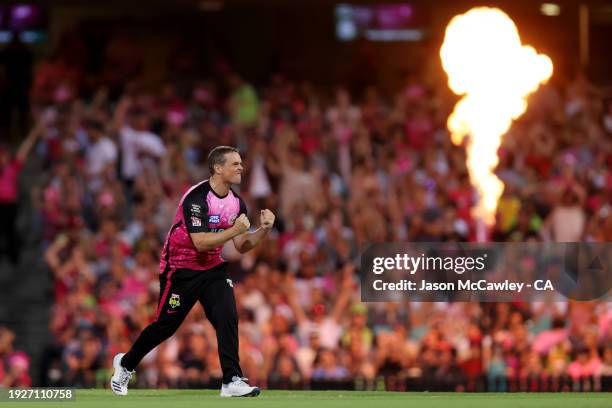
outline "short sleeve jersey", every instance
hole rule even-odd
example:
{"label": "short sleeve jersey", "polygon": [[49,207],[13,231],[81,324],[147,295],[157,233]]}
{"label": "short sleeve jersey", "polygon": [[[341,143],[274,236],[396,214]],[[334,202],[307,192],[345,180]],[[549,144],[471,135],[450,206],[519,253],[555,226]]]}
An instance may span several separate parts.
{"label": "short sleeve jersey", "polygon": [[185,268],[199,270],[208,270],[225,261],[221,256],[222,245],[208,251],[198,252],[193,243],[189,233],[214,232],[219,232],[231,227],[238,215],[247,213],[245,202],[232,189],[224,196],[219,196],[211,187],[207,179],[189,189],[180,200],[172,226],[167,235],[162,252],[160,262],[160,274],[168,268]]}

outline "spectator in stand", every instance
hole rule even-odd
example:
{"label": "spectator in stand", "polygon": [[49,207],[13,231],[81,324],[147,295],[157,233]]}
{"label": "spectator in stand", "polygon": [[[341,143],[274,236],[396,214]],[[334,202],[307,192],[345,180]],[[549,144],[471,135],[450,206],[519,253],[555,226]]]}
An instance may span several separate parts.
{"label": "spectator in stand", "polygon": [[15,339],[15,334],[11,330],[4,326],[0,326],[0,387],[6,388],[17,387],[28,387],[32,386],[32,381],[29,375],[30,359],[24,352],[13,350],[13,343]]}
{"label": "spectator in stand", "polygon": [[121,153],[121,177],[127,184],[129,188],[133,185],[138,174],[145,169],[149,164],[149,169],[156,169],[155,164],[146,158],[151,158],[158,161],[166,153],[166,149],[159,136],[150,131],[150,119],[144,108],[135,106],[130,99],[125,98],[120,101],[115,113],[114,125],[119,132]]}
{"label": "spectator in stand", "polygon": [[584,235],[586,221],[586,217],[583,208],[584,194],[580,188],[576,185],[570,185],[562,193],[559,205],[555,206],[551,213],[542,226],[541,232],[545,240],[552,240],[558,242],[581,242]]}
{"label": "spectator in stand", "polygon": [[234,125],[241,127],[246,127],[254,125],[257,119],[259,104],[255,89],[236,73],[230,73],[227,78],[228,83],[231,93],[229,101],[229,109],[231,116],[231,120]]}
{"label": "spectator in stand", "polygon": [[92,192],[97,192],[102,188],[104,175],[109,173],[114,174],[116,163],[118,159],[118,152],[115,143],[108,137],[104,133],[104,126],[99,120],[92,118],[84,121],[83,128],[88,138],[88,143],[85,149],[86,170],[88,179],[88,186]]}
{"label": "spectator in stand", "polygon": [[26,159],[29,153],[34,146],[41,134],[41,125],[39,122],[31,131],[19,147],[15,155],[12,155],[9,147],[4,145],[0,145],[0,241],[4,248],[2,253],[7,255],[9,260],[13,266],[17,265],[19,259],[20,247],[20,239],[16,225],[18,216],[19,192],[19,175]]}
{"label": "spectator in stand", "polygon": [[346,380],[349,376],[349,372],[346,367],[340,365],[335,353],[331,350],[327,349],[322,349],[317,357],[315,361],[314,368],[312,375],[312,379],[316,381],[319,380]]}

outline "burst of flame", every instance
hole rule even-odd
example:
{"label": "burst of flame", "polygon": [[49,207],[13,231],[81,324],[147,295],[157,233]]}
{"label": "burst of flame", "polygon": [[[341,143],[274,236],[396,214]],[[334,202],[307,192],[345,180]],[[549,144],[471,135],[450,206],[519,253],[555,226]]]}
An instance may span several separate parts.
{"label": "burst of flame", "polygon": [[447,27],[443,44],[440,51],[443,67],[448,76],[448,84],[453,92],[463,96],[446,122],[454,144],[459,145],[467,135],[467,165],[471,182],[479,194],[479,200],[473,214],[490,226],[494,223],[497,204],[503,190],[503,184],[493,172],[498,163],[497,151],[501,142],[501,136],[507,132],[512,122],[525,112],[527,105],[526,97],[551,77],[553,66],[549,57],[538,53],[530,46],[522,46],[517,27],[507,14],[496,8],[479,7],[454,17]]}

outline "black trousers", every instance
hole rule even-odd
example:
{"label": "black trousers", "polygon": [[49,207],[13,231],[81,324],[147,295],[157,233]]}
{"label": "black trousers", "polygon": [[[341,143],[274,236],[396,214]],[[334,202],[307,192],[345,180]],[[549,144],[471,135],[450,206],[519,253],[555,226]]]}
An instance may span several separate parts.
{"label": "black trousers", "polygon": [[203,306],[206,316],[213,326],[216,332],[219,356],[223,374],[223,383],[230,383],[233,376],[243,376],[239,363],[238,318],[232,283],[226,268],[227,263],[223,263],[209,270],[172,269],[168,267],[160,277],[160,298],[158,304],[156,320],[144,329],[129,351],[124,356],[121,363],[123,367],[132,371],[144,357],[155,347],[174,334],[196,302],[199,301]]}

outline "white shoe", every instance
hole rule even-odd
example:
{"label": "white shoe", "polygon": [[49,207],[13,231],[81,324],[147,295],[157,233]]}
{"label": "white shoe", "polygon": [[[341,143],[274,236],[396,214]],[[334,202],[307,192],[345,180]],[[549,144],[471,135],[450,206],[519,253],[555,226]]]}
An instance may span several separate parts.
{"label": "white shoe", "polygon": [[121,360],[125,353],[119,353],[114,356],[113,363],[114,373],[110,381],[110,388],[115,394],[124,396],[128,394],[128,384],[131,378],[135,371],[129,371],[121,365]]}
{"label": "white shoe", "polygon": [[234,376],[229,384],[222,384],[220,395],[222,397],[255,397],[259,395],[261,391],[258,387],[249,386],[246,382],[249,379]]}

